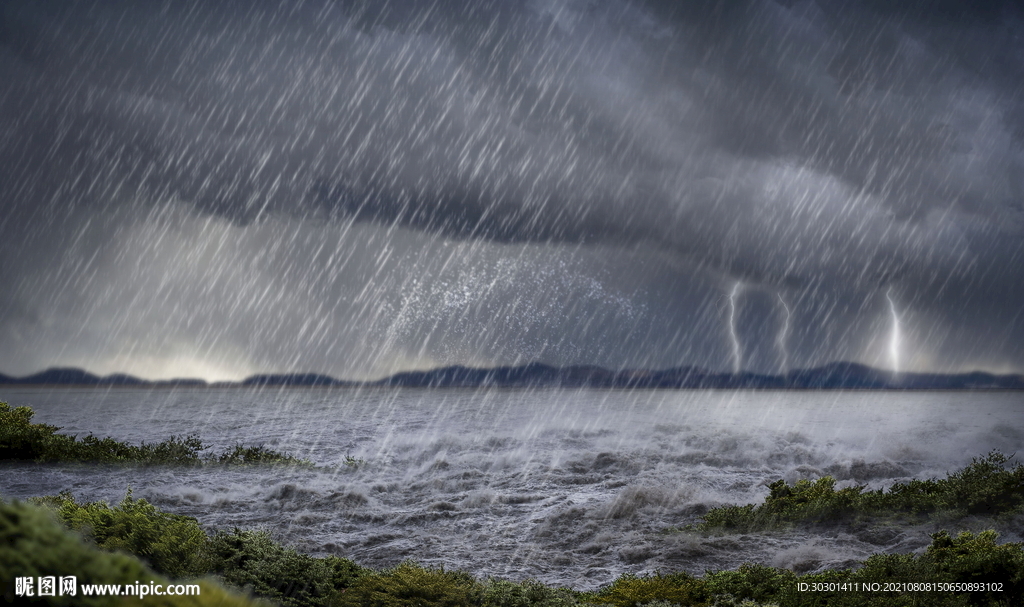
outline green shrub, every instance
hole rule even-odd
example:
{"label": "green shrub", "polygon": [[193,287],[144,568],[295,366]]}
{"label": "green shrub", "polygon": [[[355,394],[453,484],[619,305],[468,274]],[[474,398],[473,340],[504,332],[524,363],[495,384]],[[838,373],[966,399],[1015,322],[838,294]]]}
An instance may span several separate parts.
{"label": "green shrub", "polygon": [[30,423],[34,413],[30,407],[11,408],[6,402],[0,401],[0,460],[35,460],[45,458],[47,454],[62,451],[68,448],[68,443],[75,440],[71,437],[55,433],[61,428],[51,425]]}
{"label": "green shrub", "polygon": [[75,576],[78,584],[129,584],[154,582],[165,585],[169,581],[147,569],[138,559],[123,553],[107,552],[82,539],[79,535],[64,528],[47,509],[22,502],[0,503],[0,600],[10,604],[39,604],[43,605],[97,607],[136,605],[154,607],[202,607],[206,606],[233,607],[256,607],[265,603],[253,601],[223,588],[211,580],[199,580],[200,594],[196,596],[148,596],[144,598],[74,595],[29,598],[14,596],[14,581],[16,577]]}
{"label": "green shrub", "polygon": [[[746,564],[733,571],[708,572],[700,579],[683,573],[641,577],[625,574],[605,588],[590,595],[590,603],[622,606],[677,605],[681,607],[739,607],[743,606],[814,607],[907,607],[925,605],[932,607],[963,607],[967,606],[1006,607],[1024,604],[1024,549],[1020,543],[996,544],[996,533],[989,531],[975,535],[968,533],[953,537],[944,532],[934,534],[931,546],[921,556],[884,554],[870,556],[858,569],[842,569],[799,575],[787,570],[756,564]],[[1004,584],[1000,592],[906,591],[884,591],[886,583],[916,583],[996,582]],[[831,591],[812,591],[814,584],[845,584],[845,587]],[[880,584],[878,589],[865,589],[864,584]],[[807,590],[800,590],[800,583],[809,585]]]}
{"label": "green shrub", "polygon": [[997,534],[990,530],[975,534],[964,532],[954,537],[944,531],[933,535],[933,541],[921,559],[922,563],[934,572],[936,578],[950,582],[1002,583],[1002,590],[998,592],[980,592],[970,594],[970,605],[986,605],[993,604],[1024,605],[1024,551],[1021,543],[996,544]]}
{"label": "green shrub", "polygon": [[246,447],[238,445],[218,456],[201,456],[201,452],[209,448],[196,436],[172,437],[160,443],[133,445],[108,437],[99,438],[91,434],[80,440],[76,437],[57,433],[61,428],[52,425],[30,423],[34,413],[30,407],[11,408],[6,402],[0,401],[0,461],[80,462],[103,463],[125,463],[151,465],[200,465],[206,463],[235,464],[265,464],[269,463],[308,466],[312,463],[262,447]]}
{"label": "green shrub", "polygon": [[570,590],[561,588],[552,588],[534,580],[528,580],[521,582],[491,579],[484,583],[482,603],[485,607],[573,607],[581,605],[578,594]]}
{"label": "green shrub", "polygon": [[189,578],[216,573],[226,583],[288,606],[317,606],[330,604],[330,599],[350,584],[364,571],[350,560],[337,557],[316,558],[298,553],[273,541],[266,531],[236,531],[208,537],[194,518],[162,512],[145,500],[132,498],[130,490],[120,504],[113,508],[102,502],[78,503],[69,492],[32,500],[50,508],[64,525],[79,532],[102,550],[127,552],[147,562],[156,572],[175,578]]}
{"label": "green shrub", "polygon": [[801,480],[791,487],[781,480],[769,484],[770,493],[763,505],[728,506],[711,510],[705,516],[701,528],[706,529],[717,528],[743,531],[775,527],[794,522],[809,522],[814,523],[837,520],[854,514],[862,488],[856,486],[835,491],[835,478],[823,477],[815,481]]}
{"label": "green shrub", "polygon": [[114,508],[103,502],[77,503],[69,492],[34,500],[52,508],[61,522],[69,528],[80,532],[103,550],[128,552],[148,563],[156,572],[175,578],[196,577],[207,573],[210,568],[207,537],[195,518],[163,512],[143,499],[134,499],[130,489],[124,499]]}
{"label": "green shrub", "polygon": [[354,470],[359,468],[365,465],[367,461],[360,459],[356,458],[350,454],[346,454],[342,463],[349,468]]}
{"label": "green shrub", "polygon": [[311,606],[330,605],[339,592],[347,588],[363,574],[363,570],[348,559],[336,557],[316,558],[301,554],[274,541],[266,531],[243,531],[236,529],[232,533],[219,532],[210,539],[212,566],[211,572],[220,576],[225,582],[240,588],[246,588],[258,596],[270,598],[287,606]]}
{"label": "green shrub", "polygon": [[208,448],[196,435],[190,435],[184,438],[172,436],[168,440],[155,444],[142,443],[138,448],[137,455],[134,459],[122,460],[148,464],[195,465],[201,463],[200,452]]}
{"label": "green shrub", "polygon": [[404,562],[394,568],[361,576],[344,592],[337,597],[336,605],[356,607],[461,607],[482,605],[484,593],[484,586],[467,573],[425,568],[410,562]]}
{"label": "green shrub", "polygon": [[237,444],[235,447],[226,451],[215,459],[217,463],[230,465],[237,464],[279,464],[302,465],[311,465],[310,461],[300,459],[274,451],[263,446],[247,447]]}
{"label": "green shrub", "polygon": [[[739,569],[732,571],[708,572],[703,579],[707,593],[714,596],[732,598],[757,602],[765,602],[775,600],[795,587],[797,575],[790,571],[757,564],[744,564]],[[725,600],[719,599],[718,603],[725,603]]]}
{"label": "green shrub", "polygon": [[708,598],[704,581],[685,573],[682,572],[668,575],[638,576],[626,574],[618,578],[612,584],[594,594],[594,601],[599,604],[613,605],[617,607],[637,607],[659,602],[665,602],[682,606],[701,605]]}
{"label": "green shrub", "polygon": [[[996,534],[990,530],[978,534],[964,533],[954,537],[944,532],[934,534],[932,543],[923,555],[880,554],[871,556],[856,570],[832,570],[802,575],[762,565],[745,565],[734,571],[707,573],[702,580],[711,599],[709,605],[741,604],[745,599],[764,604],[774,603],[782,607],[878,607],[927,605],[931,607],[996,606],[1014,606],[1023,604],[1024,549],[1020,543],[996,544]],[[884,591],[886,583],[924,583],[995,582],[1004,584],[1000,592],[911,591],[905,592]],[[798,590],[799,583],[812,584],[847,584],[846,589],[822,592]],[[864,584],[880,584],[879,590],[865,590]]]}
{"label": "green shrub", "polygon": [[972,464],[950,475],[943,485],[941,508],[949,510],[961,510],[969,514],[984,514],[991,515],[1012,510],[1024,504],[1024,465],[1019,465],[1007,471],[1006,466],[1011,458],[1001,453],[993,451],[986,457],[973,459]]}
{"label": "green shrub", "polygon": [[100,438],[90,435],[80,440],[75,437],[58,433],[59,427],[46,424],[30,423],[34,413],[30,407],[11,408],[6,402],[0,402],[0,460],[54,461],[111,463],[124,462],[151,464],[180,464],[192,465],[201,463],[199,453],[206,448],[197,437],[172,437],[166,441],[155,444],[130,445],[108,437]]}
{"label": "green shrub", "polygon": [[770,494],[761,505],[725,506],[710,510],[697,527],[703,530],[715,529],[744,532],[767,529],[799,523],[811,524],[832,523],[867,517],[920,517],[925,515],[940,514],[946,517],[961,517],[969,515],[997,515],[1020,510],[1024,504],[1024,465],[1008,468],[1009,456],[993,451],[984,457],[973,459],[971,464],[940,480],[914,480],[907,483],[897,483],[887,490],[866,491],[860,486],[836,490],[833,477],[824,477],[814,481],[801,480],[791,486],[780,480],[769,484]]}
{"label": "green shrub", "polygon": [[[58,524],[48,512],[25,503],[0,503],[0,582],[4,589],[4,597],[11,603],[15,601],[13,584],[16,577],[58,576],[75,575],[79,583],[111,584],[116,583],[124,584],[153,579],[153,574],[147,570],[141,562],[127,555],[106,553],[90,547]],[[56,605],[111,605],[116,603],[113,598],[80,596],[73,602],[70,597],[56,597],[50,603]]]}

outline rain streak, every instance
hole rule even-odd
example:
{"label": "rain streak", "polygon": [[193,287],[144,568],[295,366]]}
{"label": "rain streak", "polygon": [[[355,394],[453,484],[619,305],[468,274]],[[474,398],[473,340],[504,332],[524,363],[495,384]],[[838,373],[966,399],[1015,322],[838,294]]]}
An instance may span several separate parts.
{"label": "rain streak", "polygon": [[[631,0],[0,0],[0,401],[35,409],[36,422],[146,445],[198,433],[214,449],[261,444],[311,462],[295,469],[0,462],[0,501],[72,491],[78,499],[118,501],[128,488],[168,512],[194,516],[207,531],[258,526],[307,554],[348,556],[364,566],[383,567],[409,560],[473,573],[594,589],[626,573],[733,568],[749,560],[803,572],[849,567],[876,552],[923,552],[934,527],[802,529],[740,535],[702,535],[690,527],[717,506],[761,503],[773,482],[834,478],[839,489],[937,478],[993,450],[1022,453],[1024,364],[1024,11],[1009,1]],[[483,376],[537,373],[538,382],[415,385],[411,378]],[[1021,541],[1019,520],[997,522],[1004,541]]]}

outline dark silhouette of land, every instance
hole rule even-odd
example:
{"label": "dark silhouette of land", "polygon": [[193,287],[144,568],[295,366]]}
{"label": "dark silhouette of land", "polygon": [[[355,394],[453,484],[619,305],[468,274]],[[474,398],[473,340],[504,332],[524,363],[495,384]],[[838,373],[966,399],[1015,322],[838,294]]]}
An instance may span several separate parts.
{"label": "dark silhouette of land", "polygon": [[633,369],[616,371],[594,366],[557,367],[539,363],[488,368],[452,366],[423,371],[401,372],[379,380],[365,381],[340,380],[327,375],[310,373],[258,374],[237,382],[209,382],[199,379],[146,380],[123,374],[99,376],[77,368],[54,368],[24,377],[12,377],[0,374],[0,385],[54,385],[172,387],[176,386],[251,387],[317,386],[322,387],[540,388],[547,387],[627,389],[804,389],[827,390],[1024,390],[1024,375],[998,375],[981,372],[956,374],[916,373],[894,373],[855,363],[837,362],[814,368],[795,370],[779,375],[748,373],[719,373],[696,367],[682,367],[660,370]]}

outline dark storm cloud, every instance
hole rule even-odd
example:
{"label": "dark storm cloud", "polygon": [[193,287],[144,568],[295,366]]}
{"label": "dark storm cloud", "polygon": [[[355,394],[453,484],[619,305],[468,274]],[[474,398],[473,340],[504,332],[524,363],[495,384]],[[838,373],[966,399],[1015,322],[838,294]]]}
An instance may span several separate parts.
{"label": "dark storm cloud", "polygon": [[[857,225],[858,236],[872,241],[843,252],[853,264],[901,265],[882,241],[936,209],[952,208],[996,219],[1019,199],[1021,167],[1014,129],[1002,116],[1020,110],[1016,30],[990,19],[993,7],[978,9],[979,25],[965,33],[927,25],[953,9],[940,4],[931,11],[909,7],[887,20],[884,7],[846,5],[842,12],[809,3],[683,3],[673,10],[618,3],[558,2],[476,4],[401,2],[343,6],[315,3],[190,5],[110,2],[8,6],[5,29],[10,50],[24,61],[5,104],[6,114],[20,114],[11,150],[27,164],[100,176],[68,187],[67,179],[33,179],[99,198],[126,186],[185,198],[205,210],[245,222],[270,211],[387,222],[454,236],[512,241],[653,242],[740,273],[756,271],[730,259],[744,254],[714,246],[736,214],[735,204],[759,208],[775,204],[764,191],[791,169],[806,171],[808,187],[819,189],[833,179],[846,190],[808,204],[826,215],[813,230],[826,232],[844,216],[881,214],[876,226]],[[792,204],[769,217],[767,242],[792,236],[790,222],[808,222]]]}
{"label": "dark storm cloud", "polygon": [[[128,225],[172,200],[255,233],[267,220],[344,227],[348,222],[421,231],[422,238],[486,243],[592,245],[646,252],[659,260],[638,271],[659,282],[659,297],[683,299],[681,291],[740,280],[750,286],[747,311],[761,309],[758,344],[772,344],[778,292],[791,299],[805,321],[805,359],[856,356],[865,310],[877,307],[881,287],[897,285],[905,305],[946,326],[962,326],[980,310],[1019,335],[1024,273],[1024,27],[1014,3],[745,1],[636,2],[568,0],[513,2],[202,2],[0,1],[0,203],[6,208],[0,229],[13,242],[56,253],[27,253],[0,273],[14,285],[61,262],[75,223],[96,213]],[[719,322],[713,295],[697,298],[687,322]],[[670,302],[651,300],[645,322],[675,324]],[[455,335],[464,316],[434,326],[428,341]],[[711,333],[670,338],[663,348],[714,341]],[[482,323],[516,295],[511,287],[473,322]],[[509,343],[532,331],[511,321],[499,336]],[[343,285],[331,283],[312,299],[343,297]],[[27,306],[12,294],[6,326]],[[1021,362],[1024,351],[1006,344],[999,355]],[[543,325],[550,334],[580,329],[570,323]],[[404,288],[397,282],[378,294],[383,302]],[[446,298],[438,292],[426,299],[433,310]],[[583,317],[601,306],[593,302],[579,307]]]}

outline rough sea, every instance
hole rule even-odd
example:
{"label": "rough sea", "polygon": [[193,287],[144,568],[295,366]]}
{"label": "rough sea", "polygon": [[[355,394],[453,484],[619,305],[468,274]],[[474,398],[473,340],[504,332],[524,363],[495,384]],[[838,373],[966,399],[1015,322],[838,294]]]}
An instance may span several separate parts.
{"label": "rough sea", "polygon": [[[265,528],[284,543],[315,555],[338,554],[366,566],[383,567],[406,560],[510,579],[534,578],[546,583],[590,590],[624,573],[716,570],[753,561],[803,571],[850,565],[876,552],[911,552],[927,546],[934,528],[881,525],[735,535],[677,531],[716,505],[761,502],[771,481],[834,476],[841,486],[883,487],[910,478],[940,477],[995,449],[1024,453],[1024,396],[1010,392],[886,392],[318,389],[262,389],[5,388],[0,400],[35,408],[37,421],[63,427],[62,432],[83,436],[90,433],[131,442],[159,442],[173,435],[197,435],[217,453],[236,444],[265,446],[313,461],[317,467],[212,467],[188,468],[0,463],[0,498],[24,498],[70,490],[78,500],[118,502],[128,490],[170,512],[194,516],[206,529]],[[1013,521],[1000,523],[1001,541],[1021,541],[1021,528]],[[968,521],[966,528],[989,528],[992,521]]]}

